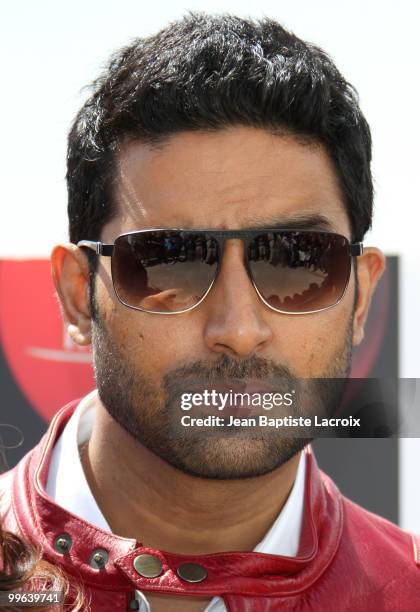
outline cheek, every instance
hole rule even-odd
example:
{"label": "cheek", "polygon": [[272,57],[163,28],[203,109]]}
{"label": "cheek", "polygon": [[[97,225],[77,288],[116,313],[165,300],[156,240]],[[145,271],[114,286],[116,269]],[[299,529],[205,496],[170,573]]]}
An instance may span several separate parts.
{"label": "cheek", "polygon": [[173,317],[156,316],[136,311],[125,307],[119,303],[106,299],[100,304],[99,311],[105,325],[115,344],[133,370],[146,377],[149,382],[155,381],[159,382],[167,371],[189,361],[194,353],[192,345],[191,332],[179,321],[175,321]]}
{"label": "cheek", "polygon": [[193,360],[197,355],[197,346],[200,346],[199,341],[200,330],[199,325],[191,320],[191,316],[174,316],[154,315],[140,312],[126,307],[119,302],[115,294],[112,284],[110,271],[104,267],[99,270],[96,280],[95,293],[100,315],[119,350],[124,352],[127,359],[135,370],[152,379],[160,379],[168,370]]}
{"label": "cheek", "polygon": [[324,375],[334,360],[343,356],[347,340],[348,327],[351,319],[352,309],[352,302],[347,303],[343,301],[335,307],[320,313],[300,316],[290,316],[287,320],[279,321],[275,333],[275,342],[277,349],[275,359],[279,362],[284,361],[298,377],[316,378]]}

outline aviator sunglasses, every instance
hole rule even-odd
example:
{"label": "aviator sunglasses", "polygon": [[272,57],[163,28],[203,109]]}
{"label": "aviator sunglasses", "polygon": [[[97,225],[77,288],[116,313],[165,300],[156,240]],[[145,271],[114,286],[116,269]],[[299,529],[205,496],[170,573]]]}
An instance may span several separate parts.
{"label": "aviator sunglasses", "polygon": [[117,299],[125,306],[148,313],[161,314],[177,314],[189,311],[198,306],[205,298],[216,280],[221,264],[226,239],[241,239],[244,245],[244,264],[257,294],[266,306],[277,312],[287,314],[308,314],[322,311],[338,304],[344,295],[349,282],[353,257],[360,256],[363,252],[362,242],[351,243],[342,235],[325,231],[268,229],[254,230],[195,230],[173,229],[148,229],[119,235],[113,244],[84,240],[78,242],[77,246],[92,249],[97,255],[110,256],[112,280]]}

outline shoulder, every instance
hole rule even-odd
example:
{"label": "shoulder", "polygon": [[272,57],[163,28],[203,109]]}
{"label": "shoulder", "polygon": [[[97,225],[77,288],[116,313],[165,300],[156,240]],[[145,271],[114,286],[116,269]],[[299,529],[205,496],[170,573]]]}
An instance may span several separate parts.
{"label": "shoulder", "polygon": [[326,572],[325,578],[333,581],[344,580],[346,588],[345,600],[348,600],[349,610],[368,609],[371,604],[375,610],[380,603],[382,610],[403,610],[414,609],[413,603],[418,601],[420,590],[420,538],[402,529],[388,520],[360,506],[339,493],[342,507],[342,533],[334,560]]}
{"label": "shoulder", "polygon": [[54,445],[82,398],[79,398],[70,402],[56,412],[45,433],[32,449],[27,452],[14,467],[7,471],[0,473],[0,518],[8,511],[11,506],[23,503],[31,504],[31,493],[33,489],[35,476],[36,471],[45,482]]}
{"label": "shoulder", "polygon": [[413,535],[399,527],[392,522],[362,507],[344,496],[342,496],[343,510],[343,536],[344,540],[349,539],[357,546],[358,542],[367,555],[370,551],[376,555],[381,551],[386,552],[393,558],[398,557],[405,558],[411,562],[414,562],[413,545]]}
{"label": "shoulder", "polygon": [[409,533],[392,522],[354,502],[341,493],[337,486],[326,473],[320,470],[324,490],[328,498],[338,496],[341,508],[342,533],[341,544],[345,545],[350,543],[355,550],[361,550],[367,557],[371,553],[376,555],[381,550],[386,551],[390,554],[395,553],[396,557],[408,558],[412,563],[415,559],[413,549],[413,534]]}

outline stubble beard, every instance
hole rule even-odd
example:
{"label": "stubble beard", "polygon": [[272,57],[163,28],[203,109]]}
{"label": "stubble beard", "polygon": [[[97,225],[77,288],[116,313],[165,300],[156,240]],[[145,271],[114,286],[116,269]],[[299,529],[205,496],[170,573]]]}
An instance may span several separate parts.
{"label": "stubble beard", "polygon": [[305,400],[296,413],[306,416],[313,412],[313,407],[308,405],[313,397],[318,397],[324,414],[333,414],[341,400],[344,382],[349,376],[351,365],[353,316],[349,321],[342,346],[338,348],[325,371],[319,375],[319,379],[298,380],[288,368],[255,356],[239,361],[224,355],[215,363],[195,362],[172,370],[165,375],[160,385],[149,381],[130,361],[113,339],[100,317],[94,320],[92,338],[95,378],[99,396],[104,407],[112,418],[138,442],[169,464],[185,473],[197,477],[223,480],[255,477],[264,475],[278,468],[300,451],[311,441],[312,437],[288,436],[279,432],[233,431],[227,435],[225,431],[193,430],[179,426],[181,395],[192,384],[196,386],[198,380],[202,389],[211,388],[211,383],[220,380],[239,380],[256,379],[264,382],[269,379],[275,389],[290,389],[305,385]]}

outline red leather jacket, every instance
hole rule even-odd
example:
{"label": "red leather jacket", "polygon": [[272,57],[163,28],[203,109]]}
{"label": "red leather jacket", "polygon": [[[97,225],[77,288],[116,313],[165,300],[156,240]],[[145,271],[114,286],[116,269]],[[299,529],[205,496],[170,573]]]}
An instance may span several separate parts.
{"label": "red leather jacket", "polygon": [[[45,559],[60,566],[71,576],[82,581],[90,599],[92,612],[121,612],[128,610],[136,589],[170,594],[211,596],[221,595],[229,612],[308,611],[332,612],[385,611],[420,612],[420,538],[410,535],[391,523],[365,510],[343,497],[335,485],[318,467],[311,450],[307,449],[304,520],[298,557],[293,558],[250,552],[229,552],[196,556],[175,554],[142,546],[140,542],[103,531],[57,505],[45,492],[45,488],[52,447],[78,403],[73,401],[57,413],[39,444],[22,459],[16,467],[0,476],[0,517],[5,528],[42,544]],[[162,572],[157,578],[147,578],[138,574],[133,564],[135,558],[142,553],[150,553],[162,562]],[[184,562],[198,563],[207,570],[207,578],[197,583],[186,582],[177,575],[177,568]],[[104,566],[98,569],[91,566],[92,553],[97,549],[106,550],[109,556]],[[65,552],[56,550],[57,537],[63,534],[71,535],[71,547]]]}

